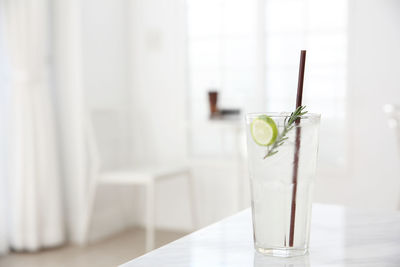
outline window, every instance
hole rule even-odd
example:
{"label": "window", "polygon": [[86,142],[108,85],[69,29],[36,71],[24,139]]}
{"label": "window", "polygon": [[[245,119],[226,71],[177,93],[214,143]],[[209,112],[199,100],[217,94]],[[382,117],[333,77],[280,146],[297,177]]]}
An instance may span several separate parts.
{"label": "window", "polygon": [[[189,91],[189,108],[191,123],[195,125],[202,121],[207,121],[208,113],[207,91],[211,88],[217,88],[220,93],[219,104],[224,107],[237,107],[245,111],[268,111],[293,110],[295,102],[300,49],[308,49],[306,69],[305,88],[303,103],[307,105],[309,111],[322,113],[321,138],[320,162],[329,166],[336,166],[344,163],[345,134],[344,133],[346,106],[347,17],[347,0],[188,0],[188,11]],[[217,134],[209,132],[191,131],[193,147],[196,153],[196,141],[212,142],[210,136]],[[335,146],[330,146],[329,138],[335,138]],[[216,150],[221,149],[214,144],[209,146]],[[197,152],[208,149],[203,146]]]}

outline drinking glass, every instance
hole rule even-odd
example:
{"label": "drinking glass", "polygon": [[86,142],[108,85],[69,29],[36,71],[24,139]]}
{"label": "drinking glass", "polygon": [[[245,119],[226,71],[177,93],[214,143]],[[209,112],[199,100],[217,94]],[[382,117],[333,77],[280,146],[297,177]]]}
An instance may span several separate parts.
{"label": "drinking glass", "polygon": [[287,139],[276,147],[276,153],[267,157],[264,157],[273,144],[269,146],[262,146],[256,143],[252,136],[250,127],[254,119],[267,116],[274,120],[278,130],[277,143],[285,129],[290,113],[251,113],[246,116],[247,145],[250,180],[253,227],[255,249],[262,254],[275,256],[288,257],[307,254],[309,244],[311,207],[317,159],[320,115],[307,113],[300,118],[286,134]]}

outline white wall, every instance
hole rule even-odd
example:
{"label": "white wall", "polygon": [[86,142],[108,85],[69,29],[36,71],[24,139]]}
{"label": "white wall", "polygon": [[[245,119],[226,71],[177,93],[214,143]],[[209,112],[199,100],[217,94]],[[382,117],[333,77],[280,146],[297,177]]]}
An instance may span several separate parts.
{"label": "white wall", "polygon": [[[186,152],[186,134],[185,127],[186,111],[185,102],[187,90],[186,85],[186,71],[184,7],[184,1],[152,0],[134,0],[131,9],[131,47],[132,51],[131,58],[131,86],[132,138],[133,164],[161,163],[185,160]],[[157,187],[156,191],[157,199],[157,222],[163,222],[160,226],[170,228],[189,228],[188,214],[184,215],[188,208],[187,193],[183,179],[179,180],[166,182]],[[139,202],[137,213],[138,222],[143,223],[143,211]],[[137,194],[143,193],[136,189]]]}
{"label": "white wall", "polygon": [[131,35],[132,53],[131,57],[132,67],[132,105],[134,134],[138,135],[133,146],[135,161],[142,161],[161,162],[167,160],[181,159],[185,154],[184,122],[186,117],[185,110],[186,84],[186,63],[184,31],[184,9],[183,1],[151,0],[135,0],[131,10],[132,28]]}
{"label": "white wall", "polygon": [[[351,109],[351,119],[348,124],[354,131],[352,137],[353,145],[352,149],[354,188],[358,188],[357,193],[353,196],[355,205],[367,208],[393,208],[398,202],[400,195],[400,175],[399,166],[400,160],[397,153],[394,135],[388,128],[382,108],[385,103],[398,103],[400,99],[400,7],[400,2],[395,0],[359,0],[351,2],[351,9],[354,13],[354,17],[350,19],[350,30],[349,63],[350,67],[349,76],[349,83],[350,103],[354,105]],[[369,182],[364,184],[364,180]]]}
{"label": "white wall", "polygon": [[348,121],[347,125],[348,137],[348,159],[346,175],[329,177],[329,175],[319,178],[317,189],[317,199],[326,202],[340,203],[351,206],[372,209],[392,209],[396,208],[400,195],[400,176],[399,165],[400,161],[396,148],[395,137],[388,127],[382,106],[387,103],[400,103],[400,1],[394,0],[354,0],[349,2],[349,46],[348,55],[349,59],[348,78]]}
{"label": "white wall", "polygon": [[[111,169],[127,166],[131,163],[130,136],[130,114],[129,59],[130,50],[129,35],[129,1],[123,0],[83,0],[82,5],[82,48],[83,70],[83,85],[86,102],[91,114],[100,151],[102,169]],[[132,224],[132,216],[128,216],[133,209],[134,197],[134,188],[127,188],[104,186],[100,186],[96,194],[93,216],[90,229],[91,239],[97,239],[119,231]]]}
{"label": "white wall", "polygon": [[103,109],[106,108],[114,109],[119,107],[124,108],[128,108],[130,104],[128,83],[129,79],[129,31],[129,12],[128,14],[129,1],[123,0],[81,0],[82,10],[82,44],[83,68],[83,80],[88,103],[92,109],[97,108]]}
{"label": "white wall", "polygon": [[[136,0],[131,8],[132,28],[131,36],[132,52],[131,58],[132,66],[132,77],[131,92],[132,96],[133,142],[132,146],[134,163],[181,161],[187,159],[187,124],[189,105],[187,95],[189,90],[187,86],[187,65],[185,17],[185,1],[151,0]],[[197,211],[200,226],[204,226],[229,215],[236,211],[237,195],[236,179],[237,162],[230,160],[216,161],[212,160],[190,160],[194,175],[196,191]],[[160,183],[156,188],[157,204],[157,225],[162,228],[185,230],[192,230],[190,218],[187,187],[183,178]],[[136,213],[137,222],[142,224],[144,212],[142,202],[138,202]],[[143,193],[136,189],[137,194]]]}

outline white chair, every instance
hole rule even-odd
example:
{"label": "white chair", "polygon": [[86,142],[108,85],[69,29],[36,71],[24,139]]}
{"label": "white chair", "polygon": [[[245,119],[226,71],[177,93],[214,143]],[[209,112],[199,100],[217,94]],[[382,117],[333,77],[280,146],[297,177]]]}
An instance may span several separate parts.
{"label": "white chair", "polygon": [[[399,155],[400,155],[400,106],[392,104],[387,104],[383,106],[383,109],[387,116],[388,122],[389,127],[393,129],[395,132]],[[400,201],[398,204],[398,208],[400,211]]]}
{"label": "white chair", "polygon": [[145,188],[146,200],[145,208],[146,216],[146,251],[154,250],[155,242],[155,183],[163,179],[170,179],[182,175],[187,176],[187,182],[191,214],[192,225],[195,230],[197,222],[195,204],[194,185],[189,167],[185,164],[151,165],[147,165],[139,168],[131,169],[123,169],[108,171],[102,171],[100,167],[101,163],[98,143],[95,133],[92,116],[88,116],[87,123],[87,138],[91,164],[90,171],[90,177],[88,199],[86,216],[84,224],[85,235],[85,243],[87,243],[94,202],[98,185],[142,186]]}

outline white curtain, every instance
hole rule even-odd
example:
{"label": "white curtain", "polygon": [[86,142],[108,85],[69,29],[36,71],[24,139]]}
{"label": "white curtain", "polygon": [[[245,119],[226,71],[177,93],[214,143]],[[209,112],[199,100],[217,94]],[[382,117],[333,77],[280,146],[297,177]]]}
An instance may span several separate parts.
{"label": "white curtain", "polygon": [[[0,247],[17,250],[34,251],[44,247],[48,247],[61,244],[64,239],[60,182],[56,141],[48,71],[49,67],[49,4],[47,0],[0,0],[0,18],[3,29],[0,33],[4,42],[3,53],[8,59],[9,76],[1,84],[2,109],[10,108],[2,111],[1,125],[2,143],[2,151],[6,151],[0,166],[1,175],[0,188],[7,192],[0,201],[4,204],[0,209]],[[1,218],[6,218],[6,226],[1,231]],[[5,64],[2,56],[0,64]],[[8,79],[9,87],[5,84]]]}
{"label": "white curtain", "polygon": [[10,88],[9,78],[7,66],[7,57],[6,59],[4,44],[5,46],[4,31],[4,22],[1,18],[5,17],[4,16],[4,9],[3,10],[0,5],[0,255],[8,251],[7,239],[6,222],[6,185],[6,158],[7,158],[6,151],[6,146],[7,142],[6,137],[7,112],[9,108],[8,103]]}

